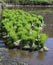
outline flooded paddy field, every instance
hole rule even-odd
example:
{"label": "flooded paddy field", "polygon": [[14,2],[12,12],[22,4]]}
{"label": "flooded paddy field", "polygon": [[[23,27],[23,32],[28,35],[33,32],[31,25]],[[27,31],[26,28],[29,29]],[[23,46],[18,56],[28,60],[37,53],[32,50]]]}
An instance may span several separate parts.
{"label": "flooded paddy field", "polygon": [[9,49],[5,48],[5,46],[3,42],[2,41],[1,39],[0,42],[0,65],[53,65],[53,9],[50,8],[49,10],[48,8],[46,9],[42,8],[44,9],[39,9],[35,8],[37,9],[33,8],[35,9],[31,8],[32,9],[28,8],[28,10],[24,9],[25,10],[30,12],[31,13],[37,14],[38,15],[42,15],[44,17],[44,21],[45,25],[43,29],[43,32],[47,34],[48,35],[48,39],[45,44],[45,46],[49,48],[50,49],[46,52],[32,51],[31,52],[17,49]]}

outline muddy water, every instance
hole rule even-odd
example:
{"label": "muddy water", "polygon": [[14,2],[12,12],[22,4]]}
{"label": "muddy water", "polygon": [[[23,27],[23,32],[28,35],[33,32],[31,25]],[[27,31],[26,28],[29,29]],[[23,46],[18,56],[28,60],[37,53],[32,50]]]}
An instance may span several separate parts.
{"label": "muddy water", "polygon": [[49,38],[50,37],[53,37],[53,13],[49,13],[51,14],[46,14],[44,20],[46,25],[44,27],[43,32],[47,34]]}
{"label": "muddy water", "polygon": [[[51,9],[48,10],[47,8],[46,10],[43,11],[43,10],[36,11],[38,9],[32,10],[32,11],[28,11],[35,14],[41,14],[44,17],[44,20],[45,22],[44,23],[45,23],[45,25],[43,31],[45,33],[48,35],[49,38],[48,38],[48,40],[46,41],[45,46],[47,46],[49,48],[49,51],[48,52],[38,52],[38,51],[33,51],[34,52],[24,51],[24,50],[13,49],[13,50],[12,49],[6,49],[4,44],[3,45],[1,43],[2,43],[2,41],[0,41],[0,43],[1,45],[0,45],[0,65],[24,65],[24,63],[26,63],[25,65],[28,65],[29,64],[29,65],[53,65],[53,38],[52,37],[53,37],[53,10],[51,11]],[[21,62],[21,64],[18,63]],[[4,46],[2,47],[2,46]],[[47,10],[47,11],[46,10]],[[46,11],[46,12],[45,12]]]}
{"label": "muddy water", "polygon": [[31,52],[22,50],[14,49],[15,50],[3,48],[0,49],[0,65],[19,65],[21,64],[17,64],[20,62],[22,63],[21,65],[25,65],[23,64],[24,62],[25,64],[26,65],[53,65],[53,38],[48,38],[48,39],[45,45],[46,46],[50,49],[49,50],[48,52],[41,52],[35,51]]}

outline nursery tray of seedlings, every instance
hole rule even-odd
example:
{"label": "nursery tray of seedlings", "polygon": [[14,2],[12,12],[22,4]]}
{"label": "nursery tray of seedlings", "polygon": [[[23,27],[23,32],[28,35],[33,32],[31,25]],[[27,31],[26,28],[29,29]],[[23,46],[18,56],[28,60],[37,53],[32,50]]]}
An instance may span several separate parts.
{"label": "nursery tray of seedlings", "polygon": [[6,47],[10,48],[14,47],[27,48],[31,48],[29,49],[33,48],[31,49],[39,48],[43,48],[44,44],[47,39],[47,38],[46,34],[44,34],[40,31],[42,31],[42,28],[44,24],[43,17],[41,15],[37,15],[31,14],[25,11],[21,10],[17,10],[11,9],[12,10],[8,9],[4,9],[6,10],[3,10],[2,16],[1,27],[2,34],[2,38],[5,42]]}

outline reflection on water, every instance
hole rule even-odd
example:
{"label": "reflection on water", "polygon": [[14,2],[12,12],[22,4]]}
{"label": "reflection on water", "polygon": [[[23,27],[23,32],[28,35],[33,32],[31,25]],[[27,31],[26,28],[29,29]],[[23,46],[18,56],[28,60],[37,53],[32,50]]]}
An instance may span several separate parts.
{"label": "reflection on water", "polygon": [[44,60],[44,58],[46,54],[45,52],[38,52],[38,54],[36,58],[38,59],[36,60]]}
{"label": "reflection on water", "polygon": [[10,59],[11,58],[15,58],[17,56],[19,58],[32,58],[32,56],[34,53],[35,52],[23,51],[25,50],[20,50],[14,49],[16,50],[12,49],[9,49],[8,51]]}
{"label": "reflection on water", "polygon": [[9,51],[8,49],[8,51],[10,58],[12,58],[16,57],[16,55],[15,50],[10,49]]}
{"label": "reflection on water", "polygon": [[[13,58],[17,56],[19,58],[23,58],[21,59],[28,58],[32,58],[34,54],[36,55],[36,59],[39,60],[43,60],[46,54],[45,52],[34,52],[36,53],[27,51],[19,50],[15,50],[12,49],[8,50],[8,51],[10,58]],[[16,52],[16,53],[15,54],[15,52]]]}
{"label": "reflection on water", "polygon": [[50,49],[48,52],[41,52],[35,51],[31,52],[23,50],[15,49],[10,49],[6,50],[6,48],[4,48],[2,49],[1,47],[0,52],[0,60],[1,58],[0,62],[3,63],[5,64],[3,65],[7,65],[8,62],[10,64],[8,65],[12,65],[11,63],[15,63],[13,64],[14,65],[18,62],[22,62],[26,63],[30,65],[36,65],[34,64],[39,65],[53,65],[53,38],[48,38],[48,39],[45,45],[46,46]]}

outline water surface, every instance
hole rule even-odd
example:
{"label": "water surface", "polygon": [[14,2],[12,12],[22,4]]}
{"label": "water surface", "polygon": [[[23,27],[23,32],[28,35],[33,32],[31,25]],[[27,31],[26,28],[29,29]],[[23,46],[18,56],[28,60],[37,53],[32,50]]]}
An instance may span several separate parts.
{"label": "water surface", "polygon": [[19,63],[17,62],[21,62],[31,65],[53,65],[53,38],[48,38],[47,42],[45,43],[45,47],[46,45],[49,49],[49,51],[45,52],[41,52],[35,51],[31,52],[22,50],[15,49],[11,50],[13,49],[0,48],[0,61],[1,65],[15,65]]}

